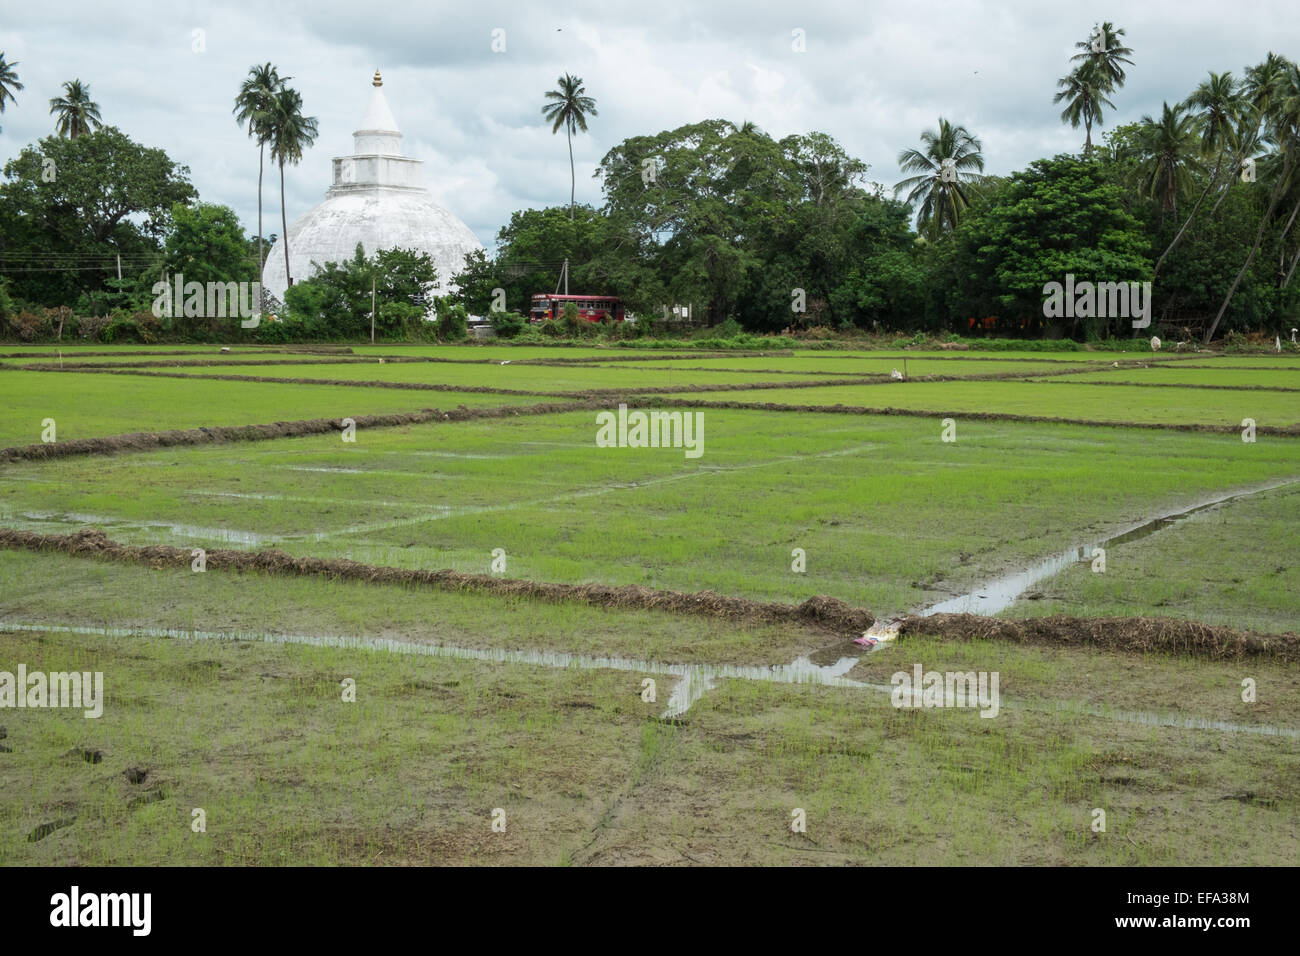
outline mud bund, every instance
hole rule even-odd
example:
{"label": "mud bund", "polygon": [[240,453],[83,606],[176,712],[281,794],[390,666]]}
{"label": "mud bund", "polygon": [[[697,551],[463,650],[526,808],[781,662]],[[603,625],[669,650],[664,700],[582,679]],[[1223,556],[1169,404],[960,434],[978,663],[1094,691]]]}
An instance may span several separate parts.
{"label": "mud bund", "polygon": [[1065,647],[1084,647],[1123,652],[1154,652],[1217,660],[1241,660],[1249,658],[1266,658],[1289,663],[1300,661],[1300,634],[1268,635],[1171,618],[1079,618],[1065,615],[1015,620],[967,614],[935,614],[927,616],[908,616],[899,625],[900,638],[912,635],[928,635],[950,640],[994,640],[1017,644]]}
{"label": "mud bund", "polygon": [[[555,603],[575,603],[604,608],[685,613],[748,623],[787,623],[816,627],[842,636],[860,633],[875,623],[871,613],[829,596],[815,596],[798,605],[758,601],[721,595],[711,591],[689,593],[634,586],[576,585],[504,578],[446,570],[423,570],[376,566],[347,560],[295,557],[276,550],[253,551],[220,549],[206,551],[206,568],[428,587],[446,591],[466,591],[530,598]],[[89,528],[69,535],[50,535],[0,528],[0,548],[63,552],[71,555],[155,566],[166,565],[189,569],[192,550],[165,546],[127,546],[111,540],[101,531]]]}

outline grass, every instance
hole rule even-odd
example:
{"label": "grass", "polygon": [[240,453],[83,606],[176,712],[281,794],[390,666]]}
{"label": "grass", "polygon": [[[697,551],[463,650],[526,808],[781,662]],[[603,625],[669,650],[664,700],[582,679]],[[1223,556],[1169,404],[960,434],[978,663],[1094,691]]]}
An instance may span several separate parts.
{"label": "grass", "polygon": [[[916,643],[883,651],[876,669],[907,668],[918,655],[934,670],[996,662],[1003,676],[1004,709],[993,721],[966,710],[895,710],[884,693],[727,680],[699,702],[685,726],[656,724],[632,674],[483,664],[330,648],[144,638],[109,640],[58,634],[5,635],[5,645],[32,669],[104,672],[105,715],[92,721],[64,710],[14,710],[0,763],[2,792],[23,794],[22,801],[0,801],[0,860],[28,864],[232,865],[681,863],[730,864],[1290,864],[1300,848],[1294,828],[1297,751],[1273,738],[1146,726],[1033,708],[1040,694],[1075,700],[1072,674],[1091,664],[1086,654],[994,647],[953,649]],[[1186,681],[1184,664],[1143,660],[1141,684]],[[72,821],[37,842],[26,835],[50,821]],[[1203,673],[1227,698],[1233,674]],[[1091,832],[1094,808],[1107,811],[1106,833]],[[807,833],[790,832],[795,808],[807,814]],[[344,702],[340,684],[355,680],[356,703]],[[491,830],[494,809],[505,811],[505,833]],[[191,829],[196,807],[205,813],[206,833]],[[1184,709],[1215,711],[1216,704],[1200,699]],[[147,771],[141,783],[128,782],[127,770]],[[81,751],[100,752],[99,763],[86,762]]]}
{"label": "grass", "polygon": [[724,401],[828,406],[837,404],[879,408],[893,408],[955,414],[984,412],[1123,423],[1130,422],[1157,424],[1205,424],[1238,427],[1244,418],[1253,418],[1257,424],[1284,427],[1300,423],[1300,401],[1288,393],[1180,390],[1117,386],[1104,388],[1052,381],[1044,382],[1007,381],[927,383],[917,381],[884,385],[846,386],[682,394],[678,397],[701,401]]}
{"label": "grass", "polygon": [[1064,376],[1054,380],[1061,383],[1092,382],[1122,382],[1185,385],[1208,385],[1220,387],[1276,387],[1300,389],[1300,369],[1283,368],[1262,370],[1257,368],[1185,368],[1172,362],[1145,368],[1133,368],[1109,369]]}
{"label": "grass", "polygon": [[570,604],[325,579],[176,570],[85,560],[58,554],[0,550],[0,574],[6,585],[0,596],[0,620],[74,625],[88,623],[117,627],[329,635],[348,638],[366,636],[470,648],[503,648],[617,656],[673,663],[777,665],[827,646],[834,638],[818,630]]}
{"label": "grass", "polygon": [[[941,442],[937,422],[914,419],[707,410],[704,457],[689,460],[677,449],[601,449],[594,446],[594,412],[360,431],[351,446],[330,435],[243,444],[174,449],[96,459],[93,469],[75,458],[0,467],[0,516],[8,526],[51,532],[97,525],[119,541],[197,547],[277,547],[295,554],[348,558],[373,564],[486,572],[494,549],[506,550],[509,576],[576,583],[636,584],[794,602],[822,592],[881,613],[902,611],[946,597],[992,574],[1117,530],[1155,512],[1193,503],[1211,493],[1300,474],[1295,439],[1243,443],[1231,436],[974,422],[960,424],[957,443]],[[807,573],[791,573],[793,548],[805,549]],[[997,514],[998,521],[971,520],[979,514]]]}
{"label": "grass", "polygon": [[[639,364],[623,368],[606,368],[601,365],[558,366],[432,363],[387,363],[381,366],[376,359],[374,364],[348,363],[255,366],[180,366],[169,370],[197,375],[230,374],[277,378],[307,378],[337,380],[372,380],[481,386],[524,390],[569,391],[647,387],[671,388],[691,384],[693,379],[689,373],[668,369],[642,369]],[[747,373],[710,375],[709,384],[742,384],[756,381],[755,375]]]}
{"label": "grass", "polygon": [[1072,567],[1035,587],[1036,600],[1018,603],[1010,612],[1015,616],[1062,614],[1098,616],[1157,614],[1268,632],[1297,630],[1297,580],[1294,558],[1300,554],[1300,486],[1294,485],[1245,499],[1194,516],[1159,534],[1109,550],[1105,573],[1092,573],[1090,563]]}
{"label": "grass", "polygon": [[41,442],[45,419],[54,418],[58,441],[144,431],[247,424],[413,411],[427,407],[446,408],[535,403],[543,400],[535,397],[453,392],[442,393],[291,384],[270,384],[89,374],[16,372],[0,372],[0,404],[6,411],[0,418],[0,447]]}
{"label": "grass", "polygon": [[[114,564],[48,552],[0,551],[0,670],[102,670],[107,690],[102,719],[59,710],[0,710],[0,862],[12,864],[872,864],[1292,865],[1299,856],[1300,756],[1294,737],[1148,724],[1133,713],[1300,730],[1300,674],[1262,659],[1223,662],[912,636],[872,654],[825,631],[351,581]],[[1300,476],[1300,439],[1123,428],[978,421],[965,415],[986,411],[1107,421],[1293,424],[1300,407],[1290,392],[1092,386],[1088,380],[1289,386],[1300,359],[1098,353],[833,351],[757,357],[654,354],[655,362],[627,362],[635,351],[490,345],[355,347],[374,363],[237,367],[240,354],[194,373],[424,382],[547,391],[783,381],[833,372],[879,374],[907,362],[911,383],[704,393],[703,400],[894,406],[937,414],[907,417],[704,409],[705,451],[596,448],[594,411],[361,430],[351,445],[332,435],[0,464],[0,525],[50,532],[97,525],[119,541],[192,547],[277,547],[294,554],[486,573],[495,547],[507,552],[506,577],[655,586],[791,602],[829,593],[883,616],[931,603],[1010,570],[1219,493]],[[1105,575],[1080,564],[1036,586],[1006,614],[1164,615],[1269,631],[1294,631],[1299,614],[1300,485],[1238,500],[1109,550]],[[59,438],[481,405],[534,404],[540,397],[0,370],[0,446],[39,441],[42,418],[56,418]],[[849,678],[884,686],[898,670],[998,671],[1002,706],[994,720],[968,710],[899,710],[879,690],[719,678],[678,724],[659,721],[675,678],[658,670],[658,702],[642,701],[640,672],[429,656],[430,645],[618,657],[669,665],[767,665],[858,657]],[[202,638],[202,632],[396,641],[389,649]],[[1080,369],[1041,381],[924,382],[918,376],[1037,372]],[[512,363],[378,364],[384,353]],[[522,358],[584,358],[585,366],[518,366]],[[59,632],[55,626],[136,629],[128,636]],[[957,416],[957,442],[941,441],[940,412]],[[794,809],[807,812],[807,834],[790,832]],[[1241,701],[1242,678],[1257,681],[1257,702]],[[192,809],[206,811],[207,833],[191,831]],[[806,573],[791,572],[793,548],[806,551]],[[506,832],[492,831],[492,809],[506,811]],[[356,681],[356,703],[342,700],[343,678]],[[27,837],[43,824],[67,822],[37,841]],[[1091,831],[1096,808],[1107,812],[1106,832]]]}

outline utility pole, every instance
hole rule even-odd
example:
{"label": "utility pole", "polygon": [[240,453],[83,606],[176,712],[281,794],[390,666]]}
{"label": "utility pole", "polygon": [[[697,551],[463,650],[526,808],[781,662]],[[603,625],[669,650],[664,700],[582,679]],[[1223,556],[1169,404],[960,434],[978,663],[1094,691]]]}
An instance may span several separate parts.
{"label": "utility pole", "polygon": [[121,273],[121,269],[120,254],[116,255],[117,271],[117,279],[120,281],[122,277]]}
{"label": "utility pole", "polygon": [[372,273],[372,302],[371,325],[370,338],[372,346],[375,340],[375,278]]}

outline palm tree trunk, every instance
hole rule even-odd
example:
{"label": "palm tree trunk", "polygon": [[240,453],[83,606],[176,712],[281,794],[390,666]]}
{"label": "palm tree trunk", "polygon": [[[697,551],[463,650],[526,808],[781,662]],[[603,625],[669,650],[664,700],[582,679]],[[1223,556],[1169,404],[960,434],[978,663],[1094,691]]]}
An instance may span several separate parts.
{"label": "palm tree trunk", "polygon": [[571,166],[571,191],[570,218],[571,222],[574,218],[575,176],[571,137],[571,128],[566,127],[566,137],[568,140],[568,144]]}
{"label": "palm tree trunk", "polygon": [[[1297,263],[1300,263],[1300,248],[1298,248],[1296,254],[1292,259],[1289,267],[1281,284],[1280,288],[1284,289],[1288,287],[1296,271]],[[1298,202],[1288,222],[1288,229],[1295,220],[1298,212],[1300,214],[1300,202]],[[1283,235],[1285,235],[1285,229]]]}
{"label": "palm tree trunk", "polygon": [[1288,287],[1295,273],[1298,264],[1300,264],[1300,248],[1298,248],[1296,254],[1292,259],[1289,269],[1282,284],[1283,289]]}
{"label": "palm tree trunk", "polygon": [[[264,260],[263,255],[263,231],[262,198],[263,175],[265,143],[260,143],[259,156],[258,212],[258,259],[259,269],[258,282],[261,283]],[[260,301],[257,307],[261,307]]]}
{"label": "palm tree trunk", "polygon": [[[1230,175],[1224,189],[1217,200],[1211,211],[1211,216],[1215,215],[1218,209],[1230,191],[1233,185],[1233,177]],[[1242,156],[1233,156],[1233,168],[1240,169]]]}
{"label": "palm tree trunk", "polygon": [[287,223],[285,211],[284,179],[283,174],[284,163],[282,159],[279,165],[280,171],[282,210],[282,243],[284,247],[286,278],[286,294],[289,287],[292,283],[292,279],[290,274],[288,240],[287,233]]}
{"label": "palm tree trunk", "polygon": [[1186,220],[1173,240],[1161,255],[1154,266],[1152,277],[1153,281],[1157,277],[1162,265],[1166,258],[1181,241],[1186,231],[1195,217],[1201,205],[1208,194],[1214,187],[1220,175],[1222,163],[1222,154],[1219,161],[1216,165],[1213,177],[1201,194]]}
{"label": "palm tree trunk", "polygon": [[1205,344],[1209,344],[1237,288],[1250,266],[1262,242],[1267,225],[1284,191],[1291,174],[1291,162],[1289,157],[1273,191],[1269,206],[1261,219],[1257,234],[1245,262],[1231,286],[1220,309],[1204,339]]}

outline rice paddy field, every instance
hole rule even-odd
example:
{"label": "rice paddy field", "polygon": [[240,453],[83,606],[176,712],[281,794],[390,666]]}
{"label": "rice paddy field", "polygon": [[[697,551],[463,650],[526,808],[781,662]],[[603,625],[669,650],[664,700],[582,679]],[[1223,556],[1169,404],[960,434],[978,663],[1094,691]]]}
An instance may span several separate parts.
{"label": "rice paddy field", "polygon": [[[720,353],[487,345],[231,349],[208,346],[0,347],[0,859],[1,864],[939,865],[1296,865],[1300,850],[1300,358],[1284,355],[896,351]],[[101,715],[3,696],[20,665],[26,673],[102,673]],[[636,412],[662,412],[663,441],[638,447]]]}

